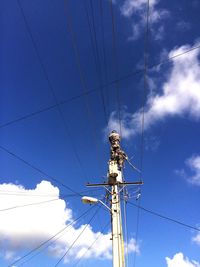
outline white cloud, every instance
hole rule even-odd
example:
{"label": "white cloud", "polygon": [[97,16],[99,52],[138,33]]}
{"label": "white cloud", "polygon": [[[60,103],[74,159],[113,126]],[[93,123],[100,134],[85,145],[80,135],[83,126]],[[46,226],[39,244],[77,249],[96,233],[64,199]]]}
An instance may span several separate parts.
{"label": "white cloud", "polygon": [[[125,0],[121,8],[121,14],[126,17],[132,19],[132,16],[134,16],[134,20],[132,24],[132,28],[133,32],[131,37],[129,37],[129,40],[135,40],[139,38],[142,32],[144,32],[144,28],[146,23],[146,9],[147,1],[145,0]],[[158,4],[159,0],[151,0],[149,4],[149,22],[151,25],[151,29],[153,29],[152,26],[156,24],[162,20],[163,19],[169,16],[169,12],[167,10],[158,8],[155,6]],[[157,35],[157,40],[162,38],[161,34],[162,34],[163,30],[163,26],[162,26],[159,31],[159,39]],[[154,33],[153,36],[155,36]]]}
{"label": "white cloud", "polygon": [[200,186],[200,155],[194,155],[189,158],[185,160],[185,164],[191,174],[187,174],[189,173],[184,169],[178,170],[176,170],[176,174],[180,175],[181,176],[187,180],[190,183],[194,185]]}
{"label": "white cloud", "polygon": [[[121,8],[121,11],[124,16],[128,17],[132,16],[135,12],[142,11],[144,10],[147,3],[147,1],[145,0],[126,0]],[[157,4],[158,0],[153,0],[151,1],[150,2],[150,6],[151,8],[155,6]]]}
{"label": "white cloud", "polygon": [[183,253],[180,252],[180,253],[175,254],[171,260],[169,257],[166,257],[167,266],[170,267],[200,267],[200,265],[197,261],[191,260],[191,261],[186,257],[184,257]]}
{"label": "white cloud", "polygon": [[[26,249],[32,249],[51,237],[65,227],[68,223],[73,221],[74,219],[73,213],[66,202],[59,197],[59,189],[47,181],[43,181],[37,185],[35,189],[29,190],[20,185],[10,184],[0,184],[0,210],[10,207],[23,205],[25,204],[42,202],[51,199],[56,199],[56,200],[38,205],[34,205],[5,211],[0,213],[0,250],[5,260],[14,260],[21,250]],[[94,232],[92,227],[90,224],[70,251],[69,255],[64,260],[66,262],[70,260],[79,258],[96,239],[97,240],[90,250],[85,254],[84,258],[100,258],[111,259],[111,248],[110,233],[104,234],[100,232]],[[57,236],[55,242],[51,244],[48,249],[49,255],[56,257],[61,257],[74,240],[81,232],[85,226],[85,224],[79,225],[74,224],[64,232]],[[133,250],[139,251],[138,245],[133,246],[133,241],[131,238],[130,243],[133,252]]]}
{"label": "white cloud", "polygon": [[196,244],[200,246],[200,233],[199,233],[194,237],[193,236],[192,241],[196,243]]}
{"label": "white cloud", "polygon": [[200,186],[200,155],[196,155],[186,160],[186,163],[190,169],[194,174],[188,177],[187,178],[188,181],[193,184],[196,185]]}
{"label": "white cloud", "polygon": [[[161,93],[153,94],[149,94],[146,104],[144,113],[145,119],[145,129],[149,128],[157,122],[161,121],[169,117],[181,116],[186,115],[194,119],[199,120],[200,118],[200,67],[199,58],[200,50],[196,49],[182,56],[176,58],[172,60],[172,67],[167,79],[161,86]],[[124,138],[129,138],[141,131],[142,110],[138,110],[133,114],[123,111],[121,115],[122,119],[122,130]],[[116,112],[112,112],[109,121],[107,129],[109,131],[114,129],[119,130],[119,124],[117,120]],[[174,48],[168,55],[170,57],[184,52],[193,47],[188,45],[184,45],[178,48]]]}
{"label": "white cloud", "polygon": [[131,238],[128,244],[128,253],[133,252],[133,251],[137,253],[137,254],[141,254],[140,253],[139,245],[137,244],[135,239],[133,238]]}

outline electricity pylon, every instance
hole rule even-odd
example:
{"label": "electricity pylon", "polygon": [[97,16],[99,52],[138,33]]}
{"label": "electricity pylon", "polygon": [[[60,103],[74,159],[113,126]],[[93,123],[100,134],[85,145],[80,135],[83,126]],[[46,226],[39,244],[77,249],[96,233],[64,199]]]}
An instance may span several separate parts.
{"label": "electricity pylon", "polygon": [[[110,211],[111,217],[112,239],[113,267],[125,267],[124,245],[123,236],[123,228],[122,224],[120,198],[120,193],[126,185],[140,185],[144,183],[140,181],[138,182],[124,182],[122,173],[124,161],[127,160],[128,162],[128,158],[124,151],[121,150],[120,141],[121,140],[120,136],[116,131],[112,131],[109,136],[109,140],[111,145],[110,154],[110,158],[108,164],[107,183],[97,184],[87,184],[88,187],[97,187],[101,186],[105,187],[111,197],[110,198],[110,207],[106,206]],[[95,203],[100,202],[105,206],[105,204],[100,200],[94,198],[88,197],[83,197],[82,199],[84,203],[88,203],[91,204]]]}

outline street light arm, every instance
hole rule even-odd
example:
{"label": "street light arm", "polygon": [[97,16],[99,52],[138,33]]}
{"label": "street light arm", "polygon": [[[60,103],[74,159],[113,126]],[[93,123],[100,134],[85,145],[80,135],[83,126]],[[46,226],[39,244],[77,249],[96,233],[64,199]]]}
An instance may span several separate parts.
{"label": "street light arm", "polygon": [[110,207],[106,205],[103,201],[99,200],[97,201],[99,202],[111,212],[111,211]]}
{"label": "street light arm", "polygon": [[82,202],[85,204],[91,204],[89,205],[93,204],[97,204],[99,202],[100,203],[110,211],[112,210],[103,202],[103,201],[96,198],[87,196],[83,196],[82,198]]}

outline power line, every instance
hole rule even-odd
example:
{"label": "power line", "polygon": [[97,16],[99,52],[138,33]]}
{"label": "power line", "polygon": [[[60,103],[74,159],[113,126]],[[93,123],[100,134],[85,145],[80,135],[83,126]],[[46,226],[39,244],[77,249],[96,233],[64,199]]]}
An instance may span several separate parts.
{"label": "power line", "polygon": [[[47,203],[59,200],[66,199],[68,197],[73,197],[78,195],[76,194],[71,195],[73,194],[69,195],[64,195],[59,197],[61,198],[56,198],[43,201],[31,203],[20,205],[11,207],[3,208],[5,209],[0,209],[0,212],[11,210],[24,207],[38,205]],[[32,197],[31,195],[28,197]],[[78,196],[79,198],[79,195]]]}
{"label": "power line", "polygon": [[4,151],[12,156],[22,162],[26,165],[30,167],[43,175],[47,177],[51,180],[61,185],[65,188],[77,195],[81,196],[81,194],[80,194],[66,185],[62,182],[55,178],[49,175],[48,174],[37,167],[25,160],[16,154],[10,151],[6,148],[0,145],[0,149]]}
{"label": "power line", "polygon": [[141,134],[141,151],[140,170],[142,175],[143,167],[143,162],[144,144],[144,132],[145,114],[145,101],[147,93],[148,85],[148,78],[147,74],[148,68],[148,49],[149,39],[148,41],[149,33],[149,0],[147,0],[146,20],[146,22],[145,38],[144,43],[145,41],[144,48],[144,72],[143,89],[144,89],[142,103],[142,115]]}
{"label": "power line", "polygon": [[151,214],[156,216],[167,220],[175,223],[180,225],[200,232],[200,228],[195,227],[190,225],[177,220],[166,216],[161,214],[145,208],[141,206],[139,206],[129,201],[126,202],[128,203],[133,206],[134,206]]}
{"label": "power line", "polygon": [[[20,117],[16,119],[9,121],[0,125],[0,128],[3,128],[23,120],[27,119],[44,112],[52,109],[56,107],[58,105],[56,104],[55,104],[39,110]],[[152,69],[156,67],[158,67],[170,62],[172,60],[191,52],[195,50],[200,48],[200,45],[199,45],[187,50],[184,52],[180,53],[158,63],[153,64],[149,65],[148,70]],[[104,88],[108,87],[116,83],[127,79],[136,75],[141,74],[144,72],[144,69],[139,69],[137,70],[136,70],[111,81],[106,83],[107,84],[102,85],[102,88]],[[88,90],[78,95],[68,99],[67,99],[57,103],[60,105],[63,105],[69,103],[78,99],[86,95],[88,95],[96,92],[100,90],[101,88],[100,86],[99,86],[94,89]]]}
{"label": "power line", "polygon": [[81,160],[78,153],[74,142],[68,126],[65,119],[61,108],[59,103],[54,89],[52,85],[47,72],[45,68],[45,66],[40,55],[37,45],[32,33],[27,19],[25,15],[24,10],[21,4],[20,0],[17,0],[17,2],[21,12],[26,28],[29,35],[35,51],[37,57],[42,70],[45,78],[47,82],[49,88],[53,96],[54,100],[56,104],[57,109],[59,113],[64,126],[65,132],[67,136],[68,139],[68,136],[71,140],[71,144],[75,157],[77,160],[79,164],[81,169],[83,172],[85,176],[85,179],[87,176],[85,170],[83,167]]}
{"label": "power line", "polygon": [[68,99],[66,99],[62,101],[58,102],[58,104],[51,105],[47,107],[43,108],[39,110],[28,114],[18,118],[14,120],[9,121],[0,125],[0,128],[3,128],[8,126],[12,124],[26,119],[34,116],[49,110],[53,109],[59,105],[61,106],[62,105],[69,103],[78,99],[84,96],[85,95],[91,94],[99,90],[100,89],[91,89],[84,93],[82,93],[76,96],[74,96]]}
{"label": "power line", "polygon": [[[59,236],[48,244],[47,243],[45,247],[44,247],[38,252],[31,257],[26,260],[17,266],[21,266],[23,265],[35,257],[39,254],[41,253],[46,249],[53,243],[57,240],[61,238],[65,233],[66,235],[66,232],[64,233],[63,234]],[[100,207],[104,209],[104,207],[102,206],[98,206]],[[81,218],[82,219],[84,218],[86,214]],[[101,231],[102,232],[104,231],[104,227]],[[108,223],[107,224],[107,225],[111,223],[110,222]],[[93,208],[95,207],[93,206],[92,206]],[[88,247],[87,251],[89,249]],[[72,224],[71,227],[73,226]]]}
{"label": "power line", "polygon": [[107,222],[103,228],[102,228],[100,233],[98,234],[96,238],[87,249],[81,256],[78,260],[72,267],[73,267],[77,266],[87,253],[94,245],[98,240],[101,236],[101,235],[108,226],[110,223],[111,222]]}
{"label": "power line", "polygon": [[[144,134],[145,114],[145,102],[147,93],[148,85],[148,74],[147,76],[148,68],[148,57],[149,33],[149,13],[150,5],[149,0],[147,0],[146,5],[146,24],[144,38],[144,71],[143,86],[143,90],[142,109],[142,116],[141,131],[140,150],[140,181],[144,180],[143,179],[143,169],[144,151]],[[139,204],[137,209],[136,224],[136,237],[135,239],[137,245],[139,232],[140,214],[140,209],[139,209],[141,202],[141,198],[139,198]],[[136,258],[137,254],[135,250],[134,255],[133,262],[133,266],[137,265],[136,264]]]}
{"label": "power line", "polygon": [[72,224],[68,229],[68,230],[63,233],[62,234],[58,236],[48,244],[47,244],[41,248],[38,252],[34,254],[26,260],[19,264],[18,263],[18,267],[22,266],[37,256],[42,253],[47,249],[48,249],[48,247],[54,243],[59,239],[65,235],[72,227]]}
{"label": "power line", "polygon": [[[68,226],[68,231],[66,231],[52,240],[50,243],[45,245],[45,246],[32,256],[26,260],[22,262],[22,263],[18,265],[19,267],[24,265],[26,263],[31,260],[38,255],[42,253],[44,253],[42,252],[48,248],[48,247],[54,243],[69,231],[73,226],[73,223],[72,226],[71,224],[69,228]],[[79,220],[81,219],[82,221],[87,214],[84,215],[84,216],[79,219]]]}
{"label": "power line", "polygon": [[[31,197],[57,197],[57,195],[43,194],[33,194],[29,192],[25,193],[27,192],[11,191],[0,190],[0,195],[9,195],[14,196]],[[97,189],[89,190],[85,190],[78,193],[80,194],[85,193],[90,192],[88,193],[93,193],[95,191],[103,190],[100,188],[95,188]],[[76,196],[80,197],[79,195],[75,194],[70,194],[66,195],[60,195],[60,197],[72,197]]]}
{"label": "power line", "polygon": [[91,207],[86,211],[74,220],[68,224],[63,228],[51,237],[43,242],[39,245],[33,249],[16,260],[9,265],[8,267],[11,267],[23,259],[28,256],[32,253],[39,249],[44,245],[46,244],[53,239],[58,235],[64,231],[70,226],[72,225],[84,216],[95,207],[93,206]]}
{"label": "power line", "polygon": [[[115,23],[114,15],[113,4],[112,0],[109,0],[110,2],[111,19],[112,23],[112,33],[113,51],[113,60],[115,72],[115,78],[118,79],[118,62],[117,58],[116,43]],[[116,88],[117,100],[118,118],[119,125],[120,131],[120,136],[122,136],[122,130],[121,113],[121,106],[120,99],[119,84],[117,80],[115,83]]]}
{"label": "power line", "polygon": [[89,10],[87,6],[87,1],[84,1],[84,7],[86,15],[87,22],[89,30],[89,33],[91,34],[89,34],[91,42],[92,49],[93,53],[94,60],[96,72],[97,75],[98,73],[97,60],[95,48],[93,37],[91,23],[90,21]]}
{"label": "power line", "polygon": [[124,220],[124,224],[125,240],[125,246],[126,254],[125,252],[126,258],[126,266],[128,267],[129,265],[128,250],[128,234],[127,219],[127,211],[126,206],[127,204],[125,200],[125,194],[126,196],[125,187],[123,190],[123,202],[124,206],[123,204]]}
{"label": "power line", "polygon": [[88,223],[87,223],[79,234],[76,238],[71,244],[67,250],[64,254],[58,261],[54,266],[55,267],[59,265],[59,264],[63,259],[69,252],[72,248],[76,242],[77,242],[80,237],[84,232],[89,225],[92,220],[93,220],[100,208],[100,205],[98,208],[90,219]]}
{"label": "power line", "polygon": [[45,251],[48,247],[54,243],[69,231],[73,226],[74,225],[69,225],[71,226],[67,228],[69,229],[63,233],[62,234],[58,236],[54,239],[48,244],[47,244],[41,248],[41,249],[26,260],[25,260],[21,263],[17,265],[18,267],[22,266],[37,256]]}
{"label": "power line", "polygon": [[[58,195],[46,195],[42,194],[44,195],[40,194],[42,195],[38,194],[33,194],[19,193],[12,191],[14,192],[10,191],[0,191],[0,195],[5,196],[3,195],[8,196],[13,196],[26,197],[30,197],[28,198],[33,197],[55,197]],[[76,196],[75,194],[73,195],[68,195],[71,196]]]}
{"label": "power line", "polygon": [[[137,246],[139,232],[139,228],[140,216],[140,207],[139,209],[140,205],[140,201],[141,201],[139,197],[139,204],[137,208],[136,223],[136,230],[135,241]],[[136,263],[136,255],[137,257],[136,251],[134,251],[133,266],[135,267]]]}
{"label": "power line", "polygon": [[[71,17],[69,13],[70,13],[69,11],[68,0],[66,0],[65,3],[67,23],[67,29],[69,33],[70,38],[71,37],[73,49],[74,51],[76,62],[77,67],[80,78],[81,83],[84,91],[84,93],[88,90],[87,85],[86,77],[85,77],[82,66],[80,58],[79,50],[77,44],[75,34],[72,27],[72,22]],[[86,97],[86,103],[85,101],[87,110],[89,116],[91,116],[91,114],[88,101]]]}
{"label": "power line", "polygon": [[99,53],[97,39],[97,34],[95,24],[95,20],[93,4],[93,0],[90,0],[90,5],[92,13],[92,22],[94,34],[94,42],[96,50],[96,52],[99,68],[99,72],[100,88],[101,88],[100,92],[101,98],[103,109],[106,125],[108,122],[106,108],[105,100],[104,95],[103,89],[102,86],[102,74],[101,63]]}
{"label": "power line", "polygon": [[3,128],[13,124],[14,123],[21,121],[34,116],[44,112],[47,111],[48,111],[55,108],[57,105],[56,103],[55,105],[51,105],[45,108],[43,108],[39,110],[28,114],[18,118],[14,120],[9,121],[0,125],[0,128]]}
{"label": "power line", "polygon": [[[103,68],[105,76],[105,84],[108,84],[108,75],[107,70],[108,72],[107,63],[106,55],[105,42],[104,25],[104,16],[103,1],[101,0],[99,0],[100,6],[100,23],[101,31],[102,41],[103,57]],[[108,95],[109,90],[105,90],[106,92],[105,92],[107,97],[107,113],[110,113],[108,112],[109,106],[108,108],[109,98],[109,93]],[[105,87],[102,87],[102,91],[104,88]]]}
{"label": "power line", "polygon": [[39,205],[55,201],[59,200],[61,198],[55,198],[57,199],[53,199],[39,202],[32,203],[21,205],[10,207],[2,209],[0,209],[0,212],[5,211],[11,210],[24,207],[30,206]]}
{"label": "power line", "polygon": [[[89,14],[89,9],[87,6],[87,1],[84,1],[84,6],[86,15],[87,23],[88,24],[90,40],[91,40],[92,49],[94,60],[95,65],[96,73],[98,77],[100,85],[100,94],[103,107],[103,109],[106,125],[108,121],[107,119],[107,115],[105,102],[103,90],[102,85],[102,73],[101,69],[100,58],[98,48],[97,40],[97,36],[95,24],[94,13],[93,2],[90,0],[90,7],[92,15],[92,23]],[[93,40],[93,36],[94,34],[94,38]],[[92,30],[93,28],[93,32]]]}
{"label": "power line", "polygon": [[[200,49],[200,45],[197,45],[185,51],[170,57],[157,63],[151,64],[149,64],[148,68],[149,70],[163,65],[170,62],[171,61],[191,52],[197,49]],[[119,78],[112,81],[107,84],[107,86],[109,86],[117,82],[118,82],[122,81],[139,74],[144,73],[144,69],[143,68],[141,69],[135,70],[120,77]]]}
{"label": "power line", "polygon": [[[31,260],[38,255],[42,253],[44,253],[42,252],[48,248],[48,247],[54,243],[69,231],[73,226],[74,225],[70,225],[70,227],[68,227],[68,231],[66,231],[60,235],[58,236],[54,239],[48,244],[45,245],[45,246],[32,256],[26,260],[22,262],[22,263],[18,265],[18,267],[22,266],[26,263]],[[84,217],[88,214],[86,214],[81,218],[79,219],[83,220],[84,218]]]}
{"label": "power line", "polygon": [[[67,22],[67,30],[72,42],[72,46],[74,51],[75,59],[76,64],[80,79],[81,84],[84,92],[87,92],[88,90],[88,86],[85,74],[81,63],[80,54],[79,48],[77,44],[75,32],[74,33],[71,15],[69,9],[69,7],[68,0],[65,0],[65,11]],[[93,140],[93,143],[95,147],[96,153],[96,157],[98,158],[99,156],[98,149],[96,141],[96,136],[97,136],[96,132],[95,121],[97,120],[93,119],[93,113],[90,108],[89,101],[86,94],[85,95],[85,99],[86,113],[88,117],[88,120],[90,120],[91,131],[91,135]],[[98,165],[100,161],[97,161]],[[99,164],[99,168],[100,170],[100,166]]]}

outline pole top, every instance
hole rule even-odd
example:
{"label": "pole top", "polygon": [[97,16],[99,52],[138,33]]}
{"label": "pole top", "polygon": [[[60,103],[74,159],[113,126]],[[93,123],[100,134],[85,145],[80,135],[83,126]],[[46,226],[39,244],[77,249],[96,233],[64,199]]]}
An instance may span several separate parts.
{"label": "pole top", "polygon": [[114,141],[116,141],[120,142],[121,138],[119,134],[119,132],[118,134],[116,130],[113,130],[109,135],[109,140],[112,145],[113,140]]}

